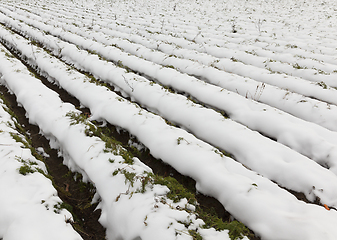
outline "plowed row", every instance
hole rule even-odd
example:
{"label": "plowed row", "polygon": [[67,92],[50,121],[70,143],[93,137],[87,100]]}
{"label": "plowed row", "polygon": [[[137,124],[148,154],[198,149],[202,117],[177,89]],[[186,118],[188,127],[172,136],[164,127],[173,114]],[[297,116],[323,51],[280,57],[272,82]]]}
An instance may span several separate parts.
{"label": "plowed row", "polygon": [[[196,183],[189,191],[213,197],[235,218],[247,226],[261,239],[333,239],[336,235],[337,209],[337,49],[335,45],[333,1],[320,5],[314,1],[297,1],[286,5],[286,1],[265,3],[258,0],[238,3],[210,1],[182,3],[167,2],[107,2],[73,1],[23,3],[19,1],[5,1],[0,4],[1,81],[16,97],[17,102],[24,108],[29,122],[39,127],[40,131],[50,142],[50,146],[58,150],[68,168],[83,175],[83,180],[93,184],[102,214],[99,221],[106,229],[106,239],[215,239],[234,238],[232,232],[223,231],[212,225],[205,226],[196,203],[187,198],[170,196],[171,185],[158,179],[167,176],[165,171],[159,175],[151,170],[158,162],[162,168],[180,172],[173,176],[182,179],[186,176]],[[122,133],[126,139],[122,144],[112,139]]]}

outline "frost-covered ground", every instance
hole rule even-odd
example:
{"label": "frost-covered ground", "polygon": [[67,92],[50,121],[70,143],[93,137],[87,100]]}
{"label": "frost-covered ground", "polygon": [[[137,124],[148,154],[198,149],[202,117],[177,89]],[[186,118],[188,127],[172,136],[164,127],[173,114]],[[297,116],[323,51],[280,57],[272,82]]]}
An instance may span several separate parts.
{"label": "frost-covered ground", "polygon": [[[216,198],[233,217],[243,223],[262,239],[270,240],[287,239],[336,239],[337,209],[337,7],[336,1],[296,0],[176,1],[79,1],[15,1],[8,0],[0,2],[0,69],[1,83],[17,96],[17,101],[25,110],[31,124],[38,125],[41,132],[59,152],[69,169],[81,173],[86,181],[93,183],[102,213],[100,222],[106,229],[106,238],[115,240],[180,239],[229,239],[228,231],[202,228],[204,222],[197,216],[195,204],[185,199],[174,201],[168,197],[169,188],[157,183],[150,167],[137,158],[127,158],[124,147],[113,147],[97,135],[92,120],[108,123],[126,131],[139,141],[141,148],[147,148],[153,156],[195,180],[197,191]],[[64,236],[57,239],[81,239],[69,224],[70,214],[66,210],[51,211],[45,206],[60,203],[56,191],[40,171],[45,171],[43,163],[37,162],[42,170],[22,176],[20,166],[37,161],[13,139],[11,117],[2,110],[1,147],[0,191],[7,197],[0,199],[0,238],[7,240],[25,239],[12,229],[29,230],[42,236],[26,234],[27,239],[47,239],[44,234],[49,234],[48,226]],[[70,103],[62,101],[58,94],[40,81],[24,64],[28,64],[42,76],[66,91],[90,111],[90,118],[80,120],[80,110]],[[39,218],[38,229],[31,227],[32,218]],[[304,201],[296,199],[294,192],[303,194]],[[31,214],[34,208],[39,214]]]}

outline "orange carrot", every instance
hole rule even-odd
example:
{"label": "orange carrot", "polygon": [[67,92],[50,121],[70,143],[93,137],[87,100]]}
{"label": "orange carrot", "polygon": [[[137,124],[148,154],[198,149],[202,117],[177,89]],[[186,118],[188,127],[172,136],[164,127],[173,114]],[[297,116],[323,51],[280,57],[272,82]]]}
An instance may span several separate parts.
{"label": "orange carrot", "polygon": [[326,204],[322,205],[326,208],[324,209],[330,210],[330,209]]}

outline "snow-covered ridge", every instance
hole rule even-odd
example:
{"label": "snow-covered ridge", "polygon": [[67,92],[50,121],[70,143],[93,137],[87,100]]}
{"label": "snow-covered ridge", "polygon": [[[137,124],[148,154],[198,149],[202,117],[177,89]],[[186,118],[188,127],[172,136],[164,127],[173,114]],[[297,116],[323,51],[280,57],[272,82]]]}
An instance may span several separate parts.
{"label": "snow-covered ridge", "polygon": [[[235,58],[243,62],[248,60],[247,64],[265,67],[265,63],[269,60],[280,61],[279,65],[290,65],[283,68],[288,75],[296,75],[296,70],[292,67],[296,65],[304,66],[301,72],[308,67],[316,72],[320,70],[330,73],[337,69],[335,65],[323,64],[313,57],[310,59],[309,52],[305,55],[307,59],[302,59],[301,55],[295,54],[298,58],[284,54],[274,54],[273,50],[261,49],[256,46],[248,50],[247,49],[241,50],[242,47],[238,41],[233,41],[235,35],[226,36],[219,31],[214,30],[212,24],[208,23],[204,26],[191,26],[191,23],[187,24],[180,20],[171,19],[168,23],[164,22],[157,22],[153,17],[150,21],[142,17],[133,16],[122,21],[114,20],[122,26],[112,26],[111,21],[106,21],[110,14],[103,11],[98,16],[94,13],[90,13],[86,12],[87,18],[83,19],[83,14],[75,9],[67,11],[57,8],[45,9],[41,12],[36,10],[36,6],[28,9],[43,18],[54,19],[57,21],[52,21],[54,26],[62,26],[61,22],[66,22],[72,25],[72,27],[77,26],[86,27],[90,26],[100,32],[105,32],[109,29],[114,28],[121,31],[124,25],[125,33],[131,32],[129,36],[125,35],[125,38],[134,40],[137,35],[132,32],[136,32],[137,34],[149,37],[147,41],[154,37],[148,32],[154,32],[158,34],[170,34],[174,33],[175,38],[180,37],[181,41],[185,42],[184,46],[177,44],[181,47],[196,47],[198,51],[212,53],[212,55],[220,57]],[[333,76],[324,75],[311,77],[307,74],[308,80],[316,81],[319,79],[334,83],[327,78],[333,80]],[[153,45],[160,49],[164,49],[160,45],[168,43],[168,38],[162,37],[163,41],[158,41]],[[274,43],[290,48],[291,44],[274,39]],[[221,46],[225,48],[223,50],[219,49],[212,50],[212,45]],[[277,72],[280,68],[273,69],[273,66],[268,66],[268,68]],[[194,40],[195,44],[188,43],[187,39]],[[268,38],[260,36],[261,39],[268,41]],[[169,23],[178,24],[172,28]],[[263,56],[254,56],[259,52]],[[245,39],[242,41],[250,41],[253,39]],[[62,14],[61,18],[55,13]],[[130,30],[130,28],[136,29],[136,31]],[[188,36],[183,34],[188,32]],[[332,47],[330,51],[335,51]],[[259,58],[264,59],[259,62]],[[147,31],[142,32],[143,28]],[[202,43],[203,47],[198,46]],[[99,24],[99,28],[95,27]],[[305,48],[305,45],[300,46]]]}
{"label": "snow-covered ridge", "polygon": [[[265,9],[265,13],[251,3],[242,2],[241,6],[204,0],[205,5],[189,2],[192,11],[185,5],[168,1],[144,2],[141,8],[138,2],[131,3],[113,2],[103,7],[102,2],[88,2],[76,7],[70,3],[51,3],[44,6],[40,3],[18,4],[26,13],[10,5],[2,4],[0,18],[4,24],[52,51],[64,61],[90,73],[100,80],[110,83],[125,95],[133,99],[132,103],[103,87],[92,84],[87,78],[48,53],[5,29],[0,34],[2,41],[42,74],[56,82],[92,111],[92,119],[105,120],[112,124],[126,129],[150,149],[153,155],[174,167],[180,172],[195,179],[199,191],[217,198],[231,214],[242,221],[264,239],[334,239],[335,234],[336,213],[333,208],[329,211],[322,206],[303,203],[268,179],[275,180],[284,187],[305,193],[309,200],[336,207],[336,176],[330,172],[336,172],[336,142],[335,131],[336,111],[334,90],[327,85],[334,86],[334,59],[333,35],[324,30],[311,29],[309,24],[288,27],[293,36],[287,36],[287,29],[283,29],[291,20],[282,23],[282,17],[277,15],[274,20],[268,17],[274,10],[260,1],[252,1]],[[74,151],[83,143],[55,131],[46,122],[48,118],[39,114],[33,107],[43,105],[37,101],[33,103],[34,94],[24,92],[20,83],[8,77],[4,80],[15,89],[31,120],[41,127],[47,136],[57,139],[54,146],[62,148],[69,167],[81,171],[95,184],[101,181],[88,166],[100,171],[100,166],[111,166],[109,161],[99,166],[86,160],[86,153]],[[266,66],[277,73],[265,75],[281,80],[286,78],[306,96],[294,93],[295,89],[283,90],[259,82]],[[151,239],[145,232],[154,232],[153,228],[144,226],[144,215],[134,213],[141,227],[129,234],[116,235],[108,230],[110,239]],[[136,73],[142,73],[159,83],[187,93],[193,98],[204,104],[226,112],[232,120],[225,119],[213,110],[194,104],[183,96],[171,93],[146,78],[141,77]],[[311,11],[317,6],[320,17],[331,12],[323,4],[320,8],[314,1],[292,3],[291,14],[298,13],[298,6],[304,6]],[[219,14],[213,9],[218,4],[225,12],[242,11],[242,6],[253,15],[246,19],[240,15],[231,22]],[[117,226],[112,217],[118,211],[114,208],[103,211],[101,221],[114,230]],[[215,147],[227,148],[244,166],[222,155]],[[129,73],[104,60],[110,60],[135,72]],[[183,127],[190,132],[167,125],[163,118]],[[314,37],[301,37],[298,32],[307,32],[312,30]],[[211,82],[213,78],[212,86],[189,75],[196,75]],[[86,126],[72,126],[68,119],[67,124],[83,133]],[[127,230],[134,219],[128,218],[123,221]],[[273,141],[250,130],[256,130],[278,141]],[[222,74],[223,67],[238,74]],[[58,118],[61,123],[67,117],[63,111]],[[225,54],[215,58],[219,52],[213,50],[228,50]],[[198,221],[193,217],[193,230],[198,228]],[[224,89],[222,83],[225,78],[231,80]],[[290,69],[306,65],[311,69]],[[226,19],[228,27],[217,24]],[[200,234],[206,238],[211,236],[200,230]],[[122,194],[119,199],[131,203]],[[53,92],[42,96],[47,99],[49,94],[56,99]],[[104,200],[101,205],[102,209],[108,209]],[[330,75],[315,74],[321,70]],[[100,189],[105,194],[108,184]],[[46,37],[41,31],[55,35]],[[280,7],[282,2],[269,5]],[[138,162],[137,168],[147,167]],[[314,43],[322,43],[316,50]],[[307,21],[318,21],[317,16]],[[127,184],[121,180],[124,191]],[[311,38],[313,44],[304,43]],[[49,16],[54,21],[46,22]],[[212,239],[221,239],[219,234]],[[333,26],[327,15],[327,22]],[[289,62],[285,57],[290,53]],[[76,26],[71,26],[73,18]],[[255,24],[256,29],[248,29]],[[171,21],[167,16],[174,16]],[[157,224],[158,228],[166,225]],[[155,115],[145,109],[159,114]],[[116,173],[115,177],[124,175]],[[313,84],[306,80],[317,82]]]}
{"label": "snow-covered ridge", "polygon": [[[336,137],[334,133],[309,123],[296,118],[263,104],[258,104],[218,87],[207,84],[192,77],[181,74],[172,69],[166,69],[141,59],[133,59],[126,54],[117,49],[105,46],[90,40],[82,38],[68,32],[65,33],[56,29],[52,32],[69,41],[73,42],[78,46],[86,48],[92,52],[96,52],[105,58],[116,62],[121,61],[128,67],[140,71],[153,78],[165,85],[173,86],[176,89],[188,93],[205,104],[224,111],[237,121],[249,127],[250,129],[257,130],[314,159],[323,165],[326,164],[331,167],[335,164],[331,160],[333,154],[326,151],[334,151],[330,144],[335,144]],[[94,57],[89,57],[83,52],[73,52],[74,47],[55,38],[43,36],[37,31],[14,22],[7,18],[5,21],[13,26],[24,34],[27,34],[36,41],[43,43],[49,49],[59,53],[71,63],[76,65],[86,71],[90,71],[96,76],[105,81],[114,81],[108,75],[113,73],[107,64]],[[136,77],[131,74],[125,74],[122,70],[118,72],[123,75],[128,82],[120,81],[122,90],[128,93],[131,97],[135,97],[133,84],[139,86],[140,83],[133,83]],[[271,128],[266,128],[264,123],[266,119],[279,122],[278,126]],[[332,106],[324,111],[325,105],[321,113],[325,112],[324,117],[332,113],[331,120],[335,120],[334,113],[337,111],[331,111]],[[259,93],[254,97],[259,98],[264,90],[265,86],[257,90]],[[292,130],[302,124],[301,134]],[[326,145],[325,151],[319,151],[314,147]],[[305,118],[317,117],[319,115],[314,115],[309,111]],[[149,100],[147,106],[154,110],[154,107],[148,105],[157,102]],[[331,143],[322,144],[322,137]],[[296,111],[303,107],[303,105],[293,105],[297,107]],[[47,31],[51,28],[45,28],[40,24],[35,25],[41,27]],[[312,132],[313,128],[319,136],[315,136]],[[313,101],[309,99],[305,100],[301,97],[302,101]],[[318,151],[322,154],[320,156],[316,155]],[[140,80],[146,85],[146,80]],[[97,67],[100,65],[107,65],[103,67]],[[331,126],[336,125],[331,121]],[[292,106],[295,102],[289,102]],[[252,118],[257,119],[252,122]],[[293,140],[301,136],[298,140]],[[286,127],[290,130],[285,131]],[[86,61],[82,60],[87,57]],[[309,138],[311,143],[307,141]],[[305,148],[298,146],[306,146]]]}
{"label": "snow-covered ridge", "polygon": [[[265,219],[261,213],[261,193],[270,206],[276,204],[274,213],[268,208],[268,214],[288,222],[279,212],[280,203],[285,212],[290,200],[299,210],[304,208],[316,215],[319,208],[322,215],[329,214],[324,208],[309,204],[299,203],[296,198],[270,181],[248,170],[238,163],[217,153],[214,148],[197,139],[183,130],[170,127],[159,117],[149,113],[130,103],[103,87],[97,86],[82,78],[72,70],[60,71],[61,66],[56,59],[46,61],[45,56],[41,58],[42,51],[33,46],[26,45],[23,49],[21,41],[15,41],[17,48],[23,51],[34,50],[28,58],[37,62],[39,58],[45,61],[39,62],[38,67],[47,66],[51,63],[56,64],[54,70],[49,66],[49,74],[53,72],[60,76],[52,75],[55,79],[64,79],[68,91],[81,100],[81,103],[91,109],[93,119],[104,119],[113,124],[125,128],[149,148],[152,154],[173,166],[180,172],[197,180],[197,187],[199,191],[215,197],[240,220],[243,213],[246,217],[241,220],[261,235],[270,235],[254,224]],[[69,166],[76,169],[77,164],[95,184],[103,200],[104,192],[100,193],[98,185],[99,180],[94,179],[95,175],[88,173],[100,167],[96,161],[89,169],[78,149],[77,135],[68,129],[69,123],[66,131],[60,126],[55,129],[56,121],[45,117],[54,115],[57,107],[52,108],[53,114],[35,112],[37,103],[40,102],[42,86],[38,87],[31,82],[22,83],[11,81],[6,82],[11,90],[19,96],[18,100],[25,108],[32,122],[38,124],[42,130],[47,136],[51,134],[58,139],[63,139],[60,145],[66,148],[64,155],[71,155],[75,160],[77,155],[80,159],[68,162]],[[34,101],[31,91],[26,90],[30,85],[34,85],[34,89],[40,89],[36,94],[39,100]],[[91,142],[85,147],[81,142],[81,149],[86,152],[88,148],[96,153],[94,146],[99,145]],[[239,200],[243,202],[239,211],[233,203]],[[257,192],[246,198],[240,195],[252,192]],[[312,193],[319,195],[322,191],[313,189]],[[70,121],[59,117],[63,114],[57,114],[59,121]],[[247,212],[251,212],[251,219],[247,221]],[[51,97],[56,95],[46,93],[42,96]],[[64,132],[71,136],[65,139]],[[269,226],[275,230],[280,226]],[[67,75],[71,76],[73,80],[67,79]],[[246,210],[242,212],[242,206],[245,206]],[[12,40],[19,39],[17,35]],[[47,109],[45,106],[37,109]],[[328,205],[334,205],[330,201]],[[92,157],[90,153],[88,158]],[[223,175],[224,171],[228,173]],[[102,222],[104,223],[104,216]]]}
{"label": "snow-covered ridge", "polygon": [[[57,192],[52,183],[44,174],[48,174],[46,169],[44,163],[36,159],[31,153],[30,149],[25,148],[24,144],[15,140],[14,137],[26,141],[24,136],[15,129],[15,121],[5,109],[7,109],[2,100],[0,100],[0,137],[1,141],[0,148],[0,189],[1,193],[0,204],[0,238],[7,240],[27,239],[27,236],[37,239],[46,239],[57,240],[61,239],[74,240],[78,240],[82,239],[79,234],[74,231],[69,222],[72,218],[71,214],[63,208],[59,208],[62,203],[61,199],[57,196]],[[3,53],[1,48],[1,57],[3,57]]]}
{"label": "snow-covered ridge", "polygon": [[[167,54],[163,54],[159,52],[155,52],[138,44],[131,44],[127,41],[119,41],[114,38],[112,39],[107,35],[96,34],[90,30],[87,32],[81,30],[72,25],[68,26],[62,25],[62,30],[53,26],[44,24],[45,20],[38,22],[32,20],[33,16],[28,19],[11,12],[7,13],[36,27],[84,48],[98,53],[108,59],[121,62],[126,66],[139,72],[156,79],[166,85],[171,86],[184,92],[192,91],[172,80],[178,78],[186,79],[190,81],[197,81],[192,77],[188,77],[170,69],[162,69],[161,65],[175,67],[183,72],[201,77],[209,82],[251,99],[268,104],[305,120],[319,124],[332,130],[336,130],[336,114],[337,110],[336,106],[328,103],[337,103],[336,95],[336,90],[332,88],[325,89],[325,83],[313,84],[306,81],[295,81],[289,77],[275,75],[266,77],[274,82],[276,78],[283,83],[287,80],[296,87],[290,89],[302,92],[305,96],[284,89],[280,89],[264,83],[263,84],[250,79],[237,76],[219,70],[212,67],[208,67],[188,60],[178,59],[168,54],[173,54],[180,56],[189,56],[186,58],[194,58],[199,62],[210,62],[213,66],[217,66],[222,69],[222,62],[226,61],[230,67],[239,64],[237,68],[242,68],[242,63],[235,63],[228,59],[224,59],[214,58],[210,60],[207,56],[200,56],[196,58],[194,53],[183,49],[166,50]],[[134,54],[140,58],[132,57],[127,54],[109,45],[116,45],[125,51]],[[50,47],[59,48],[49,39],[45,39],[44,44]],[[164,43],[162,49],[172,49],[172,45]],[[70,32],[77,32],[75,33],[87,37],[84,39],[71,33]],[[16,23],[16,28],[21,29],[26,27]],[[99,41],[107,45],[104,47],[95,41]],[[25,30],[22,34],[29,34],[30,31]],[[67,28],[69,32],[63,32],[63,28]],[[291,86],[287,85],[283,88],[287,89]],[[5,21],[12,22],[8,17]],[[38,37],[35,32],[33,39]],[[160,65],[154,65],[153,62],[159,63]],[[86,38],[90,38],[95,40],[91,41]],[[322,102],[315,99],[325,100]],[[133,39],[131,35],[127,38]],[[109,35],[113,33],[108,31]]]}
{"label": "snow-covered ridge", "polygon": [[[336,182],[336,177],[320,166],[313,163],[308,159],[284,146],[255,133],[236,123],[225,119],[220,115],[208,109],[189,103],[185,97],[170,93],[143,78],[127,73],[113,65],[100,60],[95,56],[91,56],[83,51],[79,51],[76,47],[52,38],[40,40],[47,44],[53,42],[47,46],[59,46],[54,51],[61,49],[60,55],[71,60],[73,65],[79,65],[86,71],[104,80],[112,83],[143,105],[154,110],[167,119],[191,131],[198,137],[233,154],[237,160],[257,172],[275,181],[280,185],[299,192],[304,192],[308,199],[315,200],[316,194],[311,190],[313,186],[320,189],[325,189],[324,193],[319,196],[322,202],[334,205],[331,200],[337,198],[333,195],[326,199],[325,194],[333,194],[335,187],[332,183]],[[78,90],[68,88],[68,82],[80,77],[80,74],[73,73],[68,67],[34,47],[26,47],[29,43],[24,40],[20,42],[8,35],[7,41],[14,40],[14,44],[23,55],[35,63],[41,71],[46,73],[74,96],[79,96]],[[328,154],[333,159],[336,154],[332,144],[327,142],[322,143],[322,138],[318,139],[313,135],[305,134],[311,129],[303,129],[303,134],[296,144],[304,145],[310,143],[305,137],[310,137],[312,146],[320,144],[322,157],[321,164],[326,163],[334,171],[335,162],[325,159]],[[292,130],[278,138],[282,141],[284,139],[291,142],[299,135],[294,132],[295,125],[288,127]],[[280,170],[288,173],[286,179],[279,175]],[[314,179],[313,176],[325,176],[331,179]],[[255,122],[250,121],[251,125],[264,119],[260,119]],[[49,69],[58,68],[57,73]],[[266,108],[259,110],[264,114]],[[294,134],[291,139],[286,135]],[[65,76],[68,72],[71,76],[70,78]],[[31,36],[38,35],[35,31]],[[193,89],[193,83],[188,88]],[[273,168],[276,164],[279,168]],[[83,97],[78,97],[85,101]],[[61,74],[63,68],[64,74]]]}
{"label": "snow-covered ridge", "polygon": [[[189,212],[193,212],[194,207],[187,203],[186,198],[176,203],[166,197],[168,190],[165,186],[147,184],[143,192],[138,191],[142,186],[142,179],[152,170],[134,158],[135,164],[131,165],[126,164],[121,156],[117,156],[110,152],[104,151],[106,143],[95,137],[88,137],[84,134],[86,126],[82,124],[72,124],[72,120],[66,117],[69,113],[79,112],[70,103],[62,103],[58,96],[36,79],[30,75],[28,70],[17,60],[13,60],[5,49],[1,48],[1,55],[2,59],[0,68],[3,83],[7,85],[11,91],[18,96],[18,101],[26,110],[31,122],[38,125],[45,136],[50,139],[53,147],[60,150],[69,168],[82,173],[84,177],[95,185],[97,192],[97,197],[102,198],[99,206],[102,210],[100,221],[107,229],[107,239],[115,239],[121,237],[125,239],[133,239],[137,237],[144,239],[155,239],[159,237],[163,239],[192,239],[187,230],[194,230],[199,228],[198,233],[206,239],[211,239],[210,235],[229,240],[227,231],[217,232],[213,229],[200,229],[203,221],[196,218],[195,214],[184,211],[185,208],[190,208]],[[136,177],[134,182],[130,183],[125,178],[124,173],[132,173]],[[179,222],[189,223],[189,229]],[[9,219],[5,215],[3,219]],[[70,240],[75,238],[68,236]],[[47,221],[48,225],[52,223]]]}

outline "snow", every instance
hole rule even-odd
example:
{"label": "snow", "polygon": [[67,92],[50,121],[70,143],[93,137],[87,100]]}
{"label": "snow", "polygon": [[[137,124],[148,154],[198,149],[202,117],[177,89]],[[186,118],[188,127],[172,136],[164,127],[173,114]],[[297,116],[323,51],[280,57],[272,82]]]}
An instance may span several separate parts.
{"label": "snow", "polygon": [[[334,206],[334,202],[337,197],[334,190],[337,186],[336,176],[326,169],[314,163],[308,159],[284,146],[266,138],[230,120],[224,120],[222,116],[209,109],[200,107],[188,101],[185,97],[170,93],[156,84],[151,84],[148,80],[125,73],[113,65],[99,60],[97,56],[90,56],[86,53],[80,54],[76,59],[77,50],[73,45],[62,49],[65,56],[70,56],[87,71],[91,72],[102,80],[111,81],[138,102],[172,122],[182,126],[192,132],[198,137],[211,144],[227,151],[234,155],[237,160],[251,169],[260,173],[272,180],[289,189],[305,193],[308,199],[314,200],[317,194],[312,191],[312,186],[325,189],[325,194],[318,194],[322,202]],[[19,38],[15,43],[27,59],[34,59],[39,68],[70,93],[80,99],[82,103],[91,108],[93,119],[106,119],[110,122],[127,129],[145,143],[150,141],[142,136],[151,136],[146,128],[146,133],[139,133],[139,125],[134,123],[145,121],[142,117],[138,118],[120,114],[120,120],[115,115],[111,117],[113,103],[111,100],[117,96],[97,87],[89,87],[90,83],[81,90],[81,86],[76,84],[76,80],[80,79],[80,75],[73,71],[69,70],[67,66],[53,58],[48,61],[44,60],[50,58],[45,54],[28,47],[21,46]],[[288,133],[279,134],[279,140],[301,149],[297,144],[302,144],[305,148],[306,139],[300,138],[299,143],[291,137],[287,137]],[[326,143],[328,152],[332,152],[332,144]],[[119,108],[128,109],[131,113],[133,106],[124,106]],[[279,175],[279,171],[288,173],[286,177]],[[291,129],[291,135],[298,136],[296,132]],[[256,124],[250,118],[250,124]],[[156,123],[151,123],[151,126],[156,126]],[[165,159],[164,155],[157,157]],[[262,123],[266,126],[265,118]],[[147,146],[151,149],[151,142]],[[68,86],[70,81],[73,87]],[[7,37],[8,40],[13,39],[12,37]],[[314,176],[320,176],[317,180]],[[104,106],[104,110],[99,106]],[[221,138],[226,135],[226,139]],[[67,74],[71,75],[68,79]],[[61,46],[62,42],[57,44]]]}
{"label": "snow", "polygon": [[[5,111],[3,102],[1,100],[0,113],[1,121],[0,126],[1,130],[0,159],[0,190],[2,194],[0,201],[0,237],[7,240],[28,239],[66,239],[77,240],[82,239],[65,220],[72,219],[71,214],[64,209],[56,210],[55,205],[60,204],[61,200],[57,196],[57,192],[52,185],[51,181],[39,172],[23,175],[19,173],[20,167],[25,166],[24,161],[28,164],[31,164],[32,169],[41,169],[42,172],[47,173],[44,163],[34,158],[31,154],[29,149],[25,148],[22,143],[17,143],[10,134],[14,134],[25,137],[15,130],[14,123],[10,115]],[[59,212],[56,214],[54,210]]]}
{"label": "snow", "polygon": [[[291,116],[262,104],[254,104],[246,99],[238,96],[221,88],[216,87],[188,77],[178,73],[174,70],[170,69],[161,69],[152,64],[144,65],[144,61],[135,59],[127,66],[134,68],[138,66],[143,66],[137,70],[145,72],[143,68],[147,66],[145,73],[149,76],[152,76],[167,85],[173,86],[181,91],[189,93],[203,102],[223,110],[233,118],[243,124],[274,138],[288,146],[293,148],[323,164],[327,164],[332,167],[333,163],[324,162],[327,155],[333,155],[333,153],[324,153],[321,151],[315,151],[313,146],[321,145],[316,143],[322,141],[320,136],[308,136],[312,128],[318,128],[316,126],[292,117]],[[119,79],[123,86],[117,85],[133,97],[138,93],[131,94],[130,89],[133,92],[135,86],[139,86],[139,83],[129,83],[136,79],[134,75],[126,74],[122,71],[111,71],[114,67],[98,60],[96,56],[87,57],[87,53],[75,53],[71,47],[61,42],[56,46],[63,46],[62,54],[64,57],[72,59],[71,64],[79,64],[82,69],[93,72],[97,76],[106,81],[113,82],[117,84],[114,76],[118,73],[124,75]],[[96,48],[90,48],[91,51],[97,51],[107,58],[111,56],[115,60],[121,57],[122,52],[115,53],[111,53],[111,49],[107,51],[96,46]],[[330,110],[332,106],[328,107],[323,115],[312,114],[312,107],[308,104],[309,112],[304,118],[321,117],[326,118],[327,114],[336,114]],[[264,123],[270,120],[277,121],[279,125],[283,125],[283,128],[266,128]],[[50,47],[55,50],[50,44],[59,41],[56,39],[45,39],[40,37],[39,40],[44,42]],[[250,96],[254,98],[261,98],[265,87],[264,84],[258,92]],[[299,135],[292,130],[298,128],[298,124],[307,125]],[[247,117],[249,110],[245,105],[250,104],[250,108],[253,108],[253,112]],[[292,105],[296,107],[297,111],[301,108],[303,114],[303,104]],[[321,152],[323,157],[313,157],[317,152]],[[325,149],[329,151],[333,148],[327,143]],[[39,34],[36,30],[34,34],[30,33],[35,39]],[[291,127],[288,120],[298,123]],[[272,119],[268,119],[267,114],[275,114]],[[88,41],[76,41],[77,44],[83,44]],[[301,103],[308,101],[299,96]],[[89,41],[87,45],[99,45]],[[293,135],[291,139],[283,136],[285,135]],[[138,81],[146,82],[147,81],[136,77]],[[320,128],[319,134],[323,134],[324,129]],[[259,115],[255,114],[258,107],[260,111]],[[252,121],[252,118],[260,117],[256,121]],[[293,138],[297,138],[302,135],[297,141],[293,141]],[[159,110],[150,107],[153,112]],[[308,137],[311,139],[312,143],[307,142]],[[308,146],[308,143],[310,147],[304,148],[298,146]],[[330,119],[334,121],[335,117],[331,116]],[[285,96],[289,97],[291,94],[286,93]],[[333,126],[335,125],[332,121],[329,125]],[[122,79],[127,76],[128,81]],[[277,133],[274,132],[279,129],[281,131]],[[315,112],[319,106],[315,106]],[[285,128],[291,128],[286,132]],[[271,109],[273,112],[266,112]],[[150,103],[154,102],[148,99]],[[238,106],[239,102],[243,104]],[[280,115],[284,116],[282,120]],[[297,143],[301,141],[305,143]],[[242,109],[244,111],[238,112]],[[143,95],[149,96],[144,94],[142,90]],[[261,122],[263,126],[260,126]]]}
{"label": "snow", "polygon": [[[164,239],[192,239],[185,226],[179,222],[190,222],[189,228],[197,229],[204,223],[197,219],[195,214],[183,210],[186,204],[186,199],[178,204],[182,210],[178,210],[171,201],[165,196],[168,191],[166,187],[154,185],[148,188],[144,194],[140,192],[142,177],[151,169],[138,161],[131,166],[125,163],[122,157],[104,151],[105,143],[98,139],[85,136],[84,131],[86,126],[72,125],[70,119],[65,117],[67,113],[79,111],[74,106],[68,103],[63,103],[60,98],[38,80],[32,77],[24,66],[19,62],[7,57],[5,53],[10,54],[3,48],[1,52],[3,59],[1,63],[2,80],[6,79],[5,84],[16,94],[18,102],[26,109],[31,123],[37,124],[45,136],[51,139],[51,146],[60,150],[64,159],[64,163],[73,171],[79,172],[84,175],[84,180],[93,182],[101,199],[99,206],[102,210],[102,215],[100,219],[101,224],[107,228],[107,239],[137,239],[137,237],[156,240],[158,236]],[[135,173],[136,182],[129,185],[122,173],[113,174],[116,170],[120,172],[123,169]],[[207,234],[213,235],[222,234],[212,229],[204,234],[204,238],[207,239]],[[158,197],[164,199],[158,203]],[[143,219],[148,219],[145,225]],[[131,226],[134,231],[129,231]],[[14,67],[15,71],[11,71]]]}
{"label": "snow", "polygon": [[[76,7],[68,2],[56,3],[48,0],[42,8],[42,3],[0,3],[0,36],[3,44],[15,51],[41,74],[79,100],[82,106],[89,107],[91,114],[90,120],[100,120],[125,129],[149,149],[152,155],[170,165],[182,174],[194,178],[198,192],[215,197],[234,217],[245,224],[263,239],[334,239],[336,235],[337,181],[337,149],[336,134],[337,100],[335,35],[331,33],[336,21],[333,9],[337,7],[334,2],[298,1],[254,1],[222,2],[205,0],[202,5],[198,2],[178,3],[171,1],[153,1],[126,3],[116,2],[103,6],[103,2],[83,2]],[[100,221],[107,230],[107,239],[192,239],[187,230],[195,230],[206,239],[229,239],[228,232],[199,228],[203,223],[193,212],[177,210],[173,202],[165,197],[168,188],[152,184],[143,195],[137,192],[141,185],[141,180],[151,169],[136,158],[133,166],[124,163],[121,156],[104,152],[104,142],[98,138],[85,136],[85,124],[73,125],[67,116],[69,112],[79,112],[73,105],[61,101],[58,95],[29,74],[28,70],[19,62],[9,57],[10,53],[2,47],[0,69],[2,82],[16,95],[18,101],[25,109],[30,122],[37,125],[49,140],[52,147],[58,149],[68,167],[83,174],[85,180],[93,183],[101,200],[99,206],[102,210]],[[88,72],[101,82],[113,87],[114,91],[104,86],[96,85],[78,70]],[[137,176],[134,184],[128,183],[120,169],[126,169]],[[310,203],[299,201],[288,190],[303,193]],[[182,198],[179,207],[194,209]],[[232,157],[226,157],[220,150],[228,151]],[[192,221],[188,228],[180,223]],[[216,8],[228,12],[226,17]],[[331,207],[330,211],[324,209],[323,204]],[[300,12],[303,6],[309,13]],[[31,41],[38,42],[40,46],[32,45]],[[178,92],[169,92],[168,86]],[[6,26],[22,36],[12,33]],[[26,226],[24,219],[20,226]],[[43,51],[42,46],[51,52]]]}

